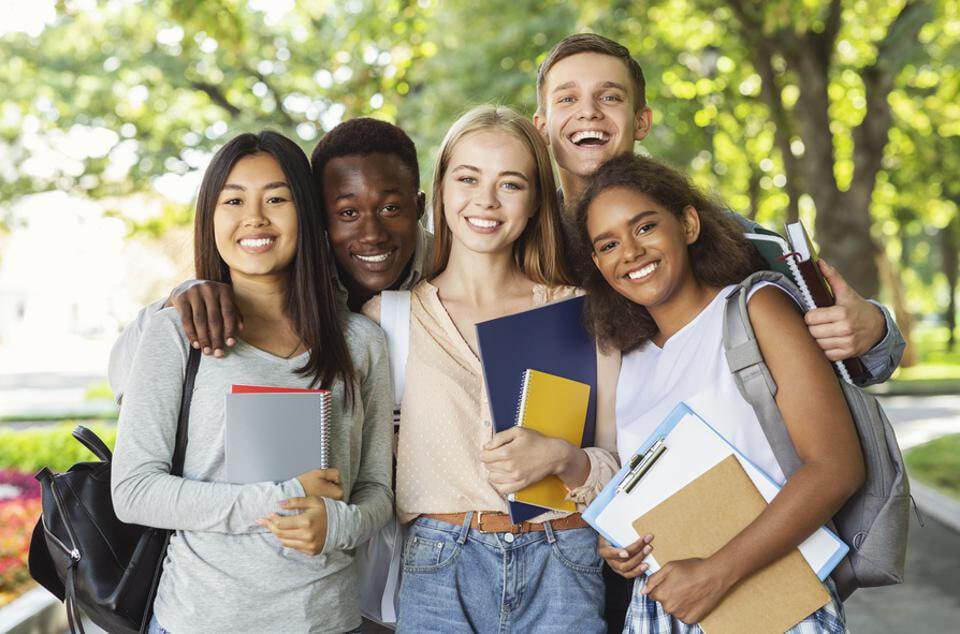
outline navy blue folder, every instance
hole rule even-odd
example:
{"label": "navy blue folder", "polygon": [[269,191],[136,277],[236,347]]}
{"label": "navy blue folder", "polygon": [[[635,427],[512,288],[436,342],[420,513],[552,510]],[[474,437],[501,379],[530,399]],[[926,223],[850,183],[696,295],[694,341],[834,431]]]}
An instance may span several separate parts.
{"label": "navy blue folder", "polygon": [[[495,429],[501,432],[514,426],[521,393],[523,373],[528,369],[537,370],[585,383],[591,386],[582,446],[589,447],[595,445],[597,371],[595,342],[583,326],[584,297],[577,297],[508,316],[476,324],[479,350]],[[518,523],[546,512],[544,508],[518,502],[509,502],[512,522]]]}

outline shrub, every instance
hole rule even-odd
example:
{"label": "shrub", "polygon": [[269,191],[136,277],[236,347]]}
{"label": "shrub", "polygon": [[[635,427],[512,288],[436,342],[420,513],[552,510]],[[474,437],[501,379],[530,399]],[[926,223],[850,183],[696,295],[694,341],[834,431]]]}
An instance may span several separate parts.
{"label": "shrub", "polygon": [[[19,430],[9,429],[0,429],[0,468],[9,468],[31,474],[45,467],[57,472],[64,471],[77,462],[96,460],[95,456],[78,441],[72,437],[73,423],[67,423],[54,426]],[[116,426],[99,423],[87,426],[93,431],[112,449],[116,439]]]}

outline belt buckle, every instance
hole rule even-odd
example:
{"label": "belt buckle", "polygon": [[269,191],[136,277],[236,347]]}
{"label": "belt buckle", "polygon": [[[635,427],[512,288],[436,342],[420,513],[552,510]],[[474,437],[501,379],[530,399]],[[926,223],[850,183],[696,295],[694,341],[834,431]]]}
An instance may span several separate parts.
{"label": "belt buckle", "polygon": [[477,530],[482,533],[489,532],[484,530],[483,525],[483,519],[484,511],[477,511]]}
{"label": "belt buckle", "polygon": [[[510,524],[509,529],[500,531],[483,529],[483,516],[486,512],[489,516],[490,512],[477,511],[477,530],[482,533],[491,533],[502,532],[517,535],[524,533],[523,524]],[[500,512],[493,512],[494,515],[498,515]]]}

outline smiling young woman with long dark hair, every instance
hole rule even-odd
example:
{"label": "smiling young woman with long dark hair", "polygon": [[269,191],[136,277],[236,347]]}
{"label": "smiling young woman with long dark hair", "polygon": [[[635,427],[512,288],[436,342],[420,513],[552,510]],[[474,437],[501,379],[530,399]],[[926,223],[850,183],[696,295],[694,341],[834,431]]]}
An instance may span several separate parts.
{"label": "smiling young woman with long dark hair", "polygon": [[[351,553],[386,521],[391,511],[391,402],[385,342],[381,331],[367,319],[338,308],[318,201],[305,154],[295,143],[277,133],[265,132],[236,136],[217,153],[205,174],[198,198],[195,228],[196,277],[232,283],[237,305],[245,317],[242,338],[229,357],[200,365],[193,394],[183,478],[169,474],[189,343],[176,310],[166,309],[153,316],[141,339],[122,404],[112,475],[113,500],[118,517],[124,521],[174,530],[155,602],[151,632],[226,631],[278,631],[344,632],[359,627],[358,589]],[[333,394],[331,461],[337,469],[313,470],[285,482],[237,485],[224,482],[224,398],[233,383],[328,388]],[[300,512],[279,516],[281,510]]]}

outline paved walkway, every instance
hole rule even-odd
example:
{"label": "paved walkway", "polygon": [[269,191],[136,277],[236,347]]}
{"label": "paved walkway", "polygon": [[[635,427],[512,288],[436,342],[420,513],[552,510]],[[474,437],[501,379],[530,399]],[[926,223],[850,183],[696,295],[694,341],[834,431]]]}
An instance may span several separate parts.
{"label": "paved walkway", "polygon": [[960,628],[960,535],[929,518],[925,518],[925,527],[921,528],[913,517],[908,542],[906,579],[904,584],[890,587],[859,590],[845,604],[850,633],[889,634],[916,634],[957,632]]}

